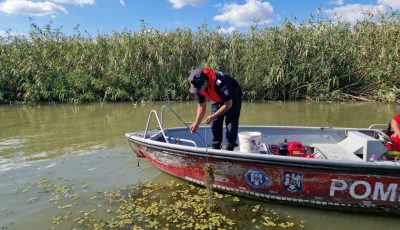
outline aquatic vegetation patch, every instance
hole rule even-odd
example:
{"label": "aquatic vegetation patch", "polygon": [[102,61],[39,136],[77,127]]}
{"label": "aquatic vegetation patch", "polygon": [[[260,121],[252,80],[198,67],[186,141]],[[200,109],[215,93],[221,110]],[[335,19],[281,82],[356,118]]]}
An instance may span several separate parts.
{"label": "aquatic vegetation patch", "polygon": [[[60,211],[65,209],[65,212],[58,213],[53,219],[54,228],[65,227],[80,229],[239,229],[243,228],[262,229],[296,229],[303,228],[303,221],[296,223],[291,216],[285,216],[265,206],[269,204],[247,199],[243,201],[238,197],[226,194],[222,194],[214,191],[210,194],[208,189],[177,181],[170,181],[165,185],[155,184],[150,182],[138,185],[133,185],[121,191],[99,191],[89,197],[89,201],[96,202],[97,206],[85,211],[71,212],[72,204],[56,205]],[[35,186],[51,192],[52,196],[71,199],[75,193],[73,187],[66,186],[46,180],[35,182]],[[208,198],[212,194],[212,199]]]}
{"label": "aquatic vegetation patch", "polygon": [[62,200],[66,201],[73,202],[73,204],[69,204],[59,205],[58,204],[58,208],[63,209],[74,206],[78,202],[76,202],[80,197],[79,193],[75,191],[74,187],[71,185],[66,185],[61,182],[58,181],[54,182],[47,178],[43,178],[33,183],[34,187],[38,188],[43,190],[43,192],[51,194],[51,196],[48,201],[57,204]]}

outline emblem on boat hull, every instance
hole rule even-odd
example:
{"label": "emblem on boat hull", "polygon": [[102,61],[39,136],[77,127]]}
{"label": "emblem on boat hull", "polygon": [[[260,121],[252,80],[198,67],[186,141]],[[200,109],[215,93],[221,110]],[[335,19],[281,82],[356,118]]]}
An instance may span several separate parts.
{"label": "emblem on boat hull", "polygon": [[299,173],[291,172],[284,172],[284,179],[283,177],[284,183],[284,187],[287,191],[294,192],[298,192],[302,190],[303,180],[303,174]]}
{"label": "emblem on boat hull", "polygon": [[259,169],[253,168],[247,171],[245,176],[246,178],[247,183],[252,187],[255,188],[262,188],[266,186],[269,182],[269,178],[267,174],[263,171]]}

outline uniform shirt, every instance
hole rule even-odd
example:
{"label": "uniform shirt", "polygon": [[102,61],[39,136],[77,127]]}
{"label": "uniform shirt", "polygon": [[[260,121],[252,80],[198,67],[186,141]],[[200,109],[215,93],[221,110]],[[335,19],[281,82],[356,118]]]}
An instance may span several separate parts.
{"label": "uniform shirt", "polygon": [[[222,102],[226,102],[238,96],[242,96],[241,88],[240,87],[236,80],[228,75],[221,72],[215,71],[216,73],[216,81],[212,84],[216,84],[214,88],[219,97],[224,101]],[[196,94],[199,103],[203,103],[206,100],[204,96],[199,93]]]}
{"label": "uniform shirt", "polygon": [[396,115],[393,119],[399,123],[400,125],[400,113]]}

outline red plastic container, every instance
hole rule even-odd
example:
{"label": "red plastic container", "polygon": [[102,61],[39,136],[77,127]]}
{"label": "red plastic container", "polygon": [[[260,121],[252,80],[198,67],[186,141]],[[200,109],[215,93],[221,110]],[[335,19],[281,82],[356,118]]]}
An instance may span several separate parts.
{"label": "red plastic container", "polygon": [[305,151],[305,147],[303,147],[301,142],[295,141],[290,141],[292,142],[288,142],[288,148],[289,156],[301,157],[305,157],[306,155]]}

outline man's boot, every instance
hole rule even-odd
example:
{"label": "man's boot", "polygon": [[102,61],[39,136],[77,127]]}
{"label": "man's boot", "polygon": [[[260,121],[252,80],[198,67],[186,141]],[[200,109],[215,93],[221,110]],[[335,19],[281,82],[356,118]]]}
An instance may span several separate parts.
{"label": "man's boot", "polygon": [[228,144],[226,147],[226,150],[231,151],[233,151],[235,147],[235,145]]}
{"label": "man's boot", "polygon": [[221,149],[221,144],[219,143],[212,143],[212,149],[219,149],[217,150]]}

